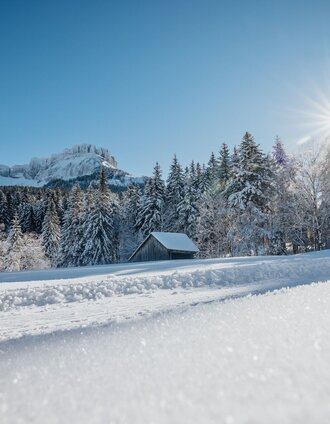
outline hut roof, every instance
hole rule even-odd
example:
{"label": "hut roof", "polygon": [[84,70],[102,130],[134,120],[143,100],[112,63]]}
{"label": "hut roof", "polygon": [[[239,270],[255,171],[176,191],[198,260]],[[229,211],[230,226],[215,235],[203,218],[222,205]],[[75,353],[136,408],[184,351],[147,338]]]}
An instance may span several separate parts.
{"label": "hut roof", "polygon": [[155,237],[163,246],[169,250],[178,251],[191,252],[196,253],[200,250],[197,247],[187,235],[183,233],[159,232],[152,232],[151,235]]}

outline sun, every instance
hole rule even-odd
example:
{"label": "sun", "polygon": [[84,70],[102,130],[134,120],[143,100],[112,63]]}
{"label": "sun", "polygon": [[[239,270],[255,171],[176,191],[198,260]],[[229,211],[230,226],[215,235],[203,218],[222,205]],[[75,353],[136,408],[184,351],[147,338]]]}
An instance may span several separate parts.
{"label": "sun", "polygon": [[298,142],[298,144],[304,144],[313,140],[321,141],[329,143],[330,141],[330,96],[327,96],[324,91],[317,89],[314,96],[306,98],[304,110],[299,110],[299,123],[304,129],[305,134]]}

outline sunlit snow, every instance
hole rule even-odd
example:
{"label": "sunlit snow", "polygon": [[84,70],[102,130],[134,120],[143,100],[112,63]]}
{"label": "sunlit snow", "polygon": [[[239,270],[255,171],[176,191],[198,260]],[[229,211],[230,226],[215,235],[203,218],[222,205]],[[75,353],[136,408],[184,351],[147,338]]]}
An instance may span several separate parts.
{"label": "sunlit snow", "polygon": [[[55,280],[53,274],[58,270],[40,271],[49,274],[47,279],[29,282],[28,278],[39,273],[17,273],[22,282],[0,283],[1,299],[10,292],[30,294],[35,302],[27,306],[15,301],[0,313],[0,326],[3,340],[0,344],[0,409],[1,423],[57,423],[68,422],[91,423],[293,423],[327,423],[330,412],[330,307],[330,265],[330,252],[278,258],[248,258],[160,263],[126,265],[110,267],[87,268],[84,275],[79,275],[79,269],[59,270],[61,280]],[[101,298],[76,298],[73,302],[63,299],[52,304],[42,301],[43,291],[79,287],[78,293],[91,292],[93,284],[106,284],[115,279],[121,288],[143,281],[156,285],[128,295],[122,290]]]}

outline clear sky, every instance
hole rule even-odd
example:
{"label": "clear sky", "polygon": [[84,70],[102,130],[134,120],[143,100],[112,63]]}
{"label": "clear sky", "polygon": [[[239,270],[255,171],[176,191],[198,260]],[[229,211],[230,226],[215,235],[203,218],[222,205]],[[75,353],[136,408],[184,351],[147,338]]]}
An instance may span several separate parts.
{"label": "clear sky", "polygon": [[330,1],[260,0],[229,1],[213,0],[131,0],[59,0],[53,1],[0,0],[0,164],[26,163],[34,156],[46,156],[78,143],[87,142],[109,148],[117,159],[121,168],[135,174],[150,174],[157,159],[166,171],[175,152],[184,165],[192,160],[207,161],[211,151],[218,151],[222,141],[232,146],[239,143],[245,131],[250,131],[265,150],[270,150],[277,133],[290,150],[295,150],[297,141],[307,134],[301,123],[305,120],[295,112],[311,106],[305,99],[313,97],[316,87],[325,92],[329,73]]}

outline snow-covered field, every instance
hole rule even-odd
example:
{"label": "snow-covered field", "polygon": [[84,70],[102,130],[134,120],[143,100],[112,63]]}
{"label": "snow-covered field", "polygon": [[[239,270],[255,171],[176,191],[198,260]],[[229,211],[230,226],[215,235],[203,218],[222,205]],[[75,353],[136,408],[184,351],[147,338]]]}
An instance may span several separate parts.
{"label": "snow-covered field", "polygon": [[51,270],[1,275],[0,294],[0,423],[28,422],[47,423],[75,422],[84,423],[270,423],[328,423],[330,414],[330,280],[330,251],[291,257],[262,257],[135,264],[62,270]]}

